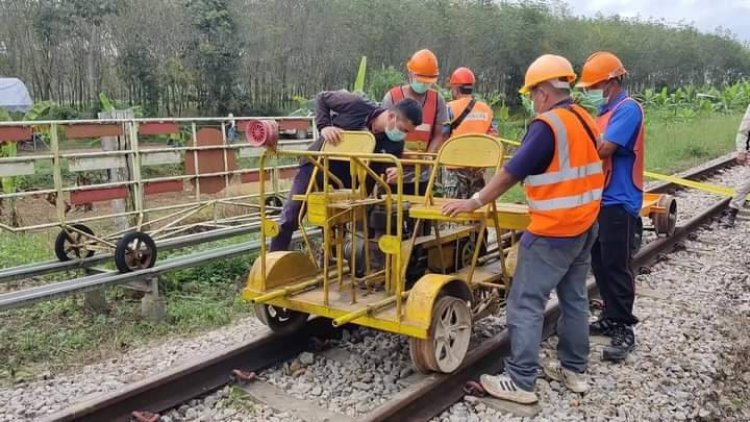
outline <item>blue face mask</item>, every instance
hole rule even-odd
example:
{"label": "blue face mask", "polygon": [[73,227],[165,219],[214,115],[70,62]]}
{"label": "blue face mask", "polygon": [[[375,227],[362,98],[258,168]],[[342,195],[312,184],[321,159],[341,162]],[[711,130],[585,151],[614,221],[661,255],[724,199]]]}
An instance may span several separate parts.
{"label": "blue face mask", "polygon": [[419,82],[415,80],[410,82],[410,86],[412,90],[418,94],[424,94],[429,88],[431,84],[420,82]]}
{"label": "blue face mask", "polygon": [[386,129],[385,133],[386,135],[391,141],[396,142],[400,142],[404,140],[406,136],[406,133],[394,127],[393,129]]}

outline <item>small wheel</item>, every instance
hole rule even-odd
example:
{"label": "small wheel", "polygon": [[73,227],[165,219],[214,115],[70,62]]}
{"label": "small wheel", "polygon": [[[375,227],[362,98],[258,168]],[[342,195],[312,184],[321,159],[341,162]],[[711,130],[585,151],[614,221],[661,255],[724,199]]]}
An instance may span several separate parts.
{"label": "small wheel", "polygon": [[309,314],[266,304],[254,304],[254,308],[256,316],[263,324],[267,326],[276,333],[287,334],[295,332],[301,329],[306,324]]}
{"label": "small wheel", "polygon": [[136,231],[128,233],[119,240],[116,246],[114,256],[117,269],[123,273],[150,268],[154,266],[157,258],[157,251],[155,243],[151,237],[145,233]]}
{"label": "small wheel", "polygon": [[641,249],[643,242],[643,224],[642,220],[639,216],[636,220],[636,226],[634,231],[633,241],[631,245],[631,254],[634,255]]}
{"label": "small wheel", "polygon": [[666,214],[657,214],[652,217],[653,224],[657,235],[665,235],[669,237],[673,236],[676,228],[677,214],[677,204],[675,198],[670,195],[662,195],[659,200],[657,205],[667,210]]}
{"label": "small wheel", "polygon": [[95,251],[87,248],[84,243],[88,237],[78,231],[94,236],[93,230],[82,224],[74,224],[69,226],[79,231],[64,229],[60,231],[55,240],[55,254],[60,261],[68,261],[74,258],[85,258],[93,256]]}
{"label": "small wheel", "polygon": [[470,265],[474,253],[475,247],[475,241],[471,238],[467,238],[460,241],[459,242],[458,250],[455,257],[455,271],[458,271]]}
{"label": "small wheel", "polygon": [[[282,200],[279,196],[273,195],[269,196],[264,199],[264,203],[266,207],[282,208],[283,204]],[[268,215],[269,214],[274,213],[278,213],[278,211],[276,210],[267,210]]]}
{"label": "small wheel", "polygon": [[424,373],[428,373],[432,371],[444,373],[450,373],[454,371],[461,365],[468,350],[471,337],[472,325],[471,309],[464,300],[451,296],[444,296],[439,298],[433,308],[432,319],[427,339],[410,338],[410,352],[411,358],[417,370]]}

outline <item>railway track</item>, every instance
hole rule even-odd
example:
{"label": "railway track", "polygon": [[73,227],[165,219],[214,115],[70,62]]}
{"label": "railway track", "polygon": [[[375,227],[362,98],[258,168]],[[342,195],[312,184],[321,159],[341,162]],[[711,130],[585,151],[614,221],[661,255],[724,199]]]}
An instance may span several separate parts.
{"label": "railway track", "polygon": [[[2,269],[0,269],[0,284],[49,274],[82,269],[89,269],[104,262],[113,260],[113,253],[101,253],[90,257],[77,260],[64,261],[54,260]],[[250,233],[259,227],[259,223],[251,223],[241,227],[221,228],[168,239],[157,243],[158,252],[179,249],[238,236]]]}
{"label": "railway track", "polygon": [[[204,264],[213,260],[231,258],[246,253],[253,253],[259,251],[259,245],[256,241],[189,255],[165,261],[152,268],[131,273],[123,274],[112,271],[15,291],[0,294],[0,311],[21,307],[42,301],[110,286],[145,280],[164,273],[180,270]],[[102,254],[79,260],[63,262],[55,261],[16,267],[0,270],[0,283],[58,272],[90,268],[112,258],[112,254]],[[187,247],[249,233],[258,227],[259,223],[238,228],[219,229],[166,240],[158,244],[158,250],[170,250]],[[725,156],[676,175],[686,179],[698,179],[703,178],[721,169],[732,165],[733,157]],[[651,192],[663,192],[675,188],[674,183],[662,182],[654,185]]]}
{"label": "railway track", "polygon": [[[304,343],[312,336],[336,336],[326,319],[314,319],[308,325],[303,334],[294,337],[270,335],[228,351],[190,363],[166,373],[142,381],[120,392],[74,406],[47,417],[46,421],[106,421],[129,420],[136,411],[146,418],[217,389],[233,381],[232,371],[239,369],[246,372],[235,373],[242,381],[247,371],[255,371],[286,361],[304,348]],[[470,351],[461,367],[454,374],[422,376],[414,383],[402,390],[384,404],[361,416],[356,420],[383,421],[427,420],[439,414],[465,395],[464,388],[467,381],[476,380],[480,374],[502,370],[503,358],[510,352],[510,339],[506,329],[498,334],[486,340]],[[645,245],[634,259],[635,267],[647,266],[660,254],[667,253],[680,241],[719,214],[729,202],[729,198],[718,201],[678,226],[674,236],[658,239]],[[681,177],[692,179],[702,178],[731,165],[731,160],[725,157],[680,174]],[[545,313],[543,338],[553,335],[560,310],[555,299],[549,302]],[[666,192],[680,187],[670,183],[657,183],[648,191],[655,192]],[[594,280],[587,281],[589,296],[598,295]]]}

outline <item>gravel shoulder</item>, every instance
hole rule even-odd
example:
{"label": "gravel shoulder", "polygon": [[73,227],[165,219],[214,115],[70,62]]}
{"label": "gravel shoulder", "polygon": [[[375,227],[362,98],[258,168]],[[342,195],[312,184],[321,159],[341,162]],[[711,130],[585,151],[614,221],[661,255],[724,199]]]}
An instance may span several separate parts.
{"label": "gravel shoulder", "polygon": [[[499,412],[473,397],[467,397],[442,414],[436,421],[668,421],[677,420],[720,421],[750,421],[750,341],[746,336],[750,321],[750,211],[744,210],[735,229],[721,229],[716,222],[703,228],[669,255],[664,255],[650,269],[642,269],[637,277],[635,312],[641,321],[636,328],[637,350],[622,364],[601,362],[602,343],[593,340],[589,371],[591,391],[585,395],[571,393],[558,383],[540,379],[536,387],[540,397],[541,412],[535,418],[520,418]],[[711,202],[711,195],[684,191],[677,194],[681,221],[689,218]],[[725,171],[710,180],[714,183],[730,185],[746,175],[748,170],[736,167]],[[557,338],[553,337],[543,344],[544,359],[554,358]]]}

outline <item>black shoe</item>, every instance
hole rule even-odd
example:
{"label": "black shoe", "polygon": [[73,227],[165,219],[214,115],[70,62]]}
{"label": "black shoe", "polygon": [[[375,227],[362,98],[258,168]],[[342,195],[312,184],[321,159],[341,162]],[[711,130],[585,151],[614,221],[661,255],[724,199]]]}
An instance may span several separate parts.
{"label": "black shoe", "polygon": [[614,328],[614,323],[610,320],[601,316],[600,318],[593,322],[589,324],[589,334],[597,336],[611,336],[612,329]]}
{"label": "black shoe", "polygon": [[611,345],[606,347],[603,349],[602,358],[605,361],[620,362],[626,359],[629,353],[633,351],[635,347],[635,338],[632,326],[621,324],[615,324],[611,331],[612,340]]}
{"label": "black shoe", "polygon": [[734,228],[735,224],[736,217],[739,211],[738,209],[728,208],[723,214],[720,220],[720,226],[723,228]]}

